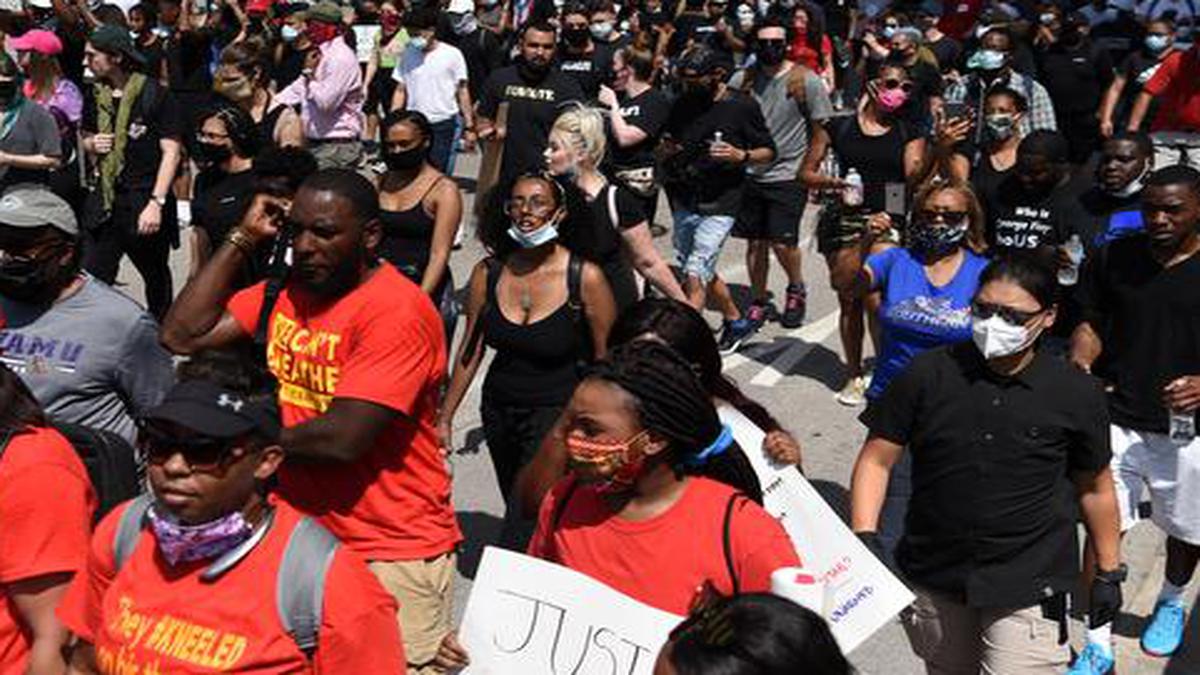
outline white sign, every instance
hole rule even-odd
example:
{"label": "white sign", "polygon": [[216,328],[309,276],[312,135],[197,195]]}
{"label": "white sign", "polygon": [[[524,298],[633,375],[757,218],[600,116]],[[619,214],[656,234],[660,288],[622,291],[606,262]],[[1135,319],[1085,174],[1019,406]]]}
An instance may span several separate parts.
{"label": "white sign", "polygon": [[356,54],[357,58],[360,63],[365,63],[369,62],[377,40],[381,34],[382,27],[378,25],[356,25],[352,27],[355,34],[356,48]]}
{"label": "white sign", "polygon": [[[718,411],[723,422],[730,426],[735,439],[745,452],[754,468],[764,492],[764,508],[781,522],[796,548],[806,574],[798,570],[801,585],[823,584],[821,612],[843,652],[849,653],[913,601],[914,596],[900,580],[862,544],[812,486],[794,467],[779,465],[770,460],[762,449],[764,434],[754,423],[730,406],[722,405]],[[810,597],[811,589],[798,589],[796,594],[781,592],[779,574],[772,578],[774,591],[809,606],[810,602],[793,596],[800,594]]]}
{"label": "white sign", "polygon": [[655,660],[670,631],[684,618],[644,605],[598,581],[559,565],[494,547],[486,547],[459,628],[459,641],[470,656],[471,665],[461,673],[472,675],[521,675],[539,673],[570,673],[574,675],[652,675]]}

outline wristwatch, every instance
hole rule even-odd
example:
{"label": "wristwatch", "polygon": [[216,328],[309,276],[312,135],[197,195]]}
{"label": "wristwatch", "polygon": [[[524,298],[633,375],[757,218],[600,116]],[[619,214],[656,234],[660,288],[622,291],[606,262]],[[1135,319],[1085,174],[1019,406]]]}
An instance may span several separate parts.
{"label": "wristwatch", "polygon": [[161,197],[156,195],[151,195],[150,199],[160,207],[165,207],[167,201],[165,196]]}
{"label": "wristwatch", "polygon": [[1127,577],[1128,569],[1126,564],[1122,563],[1114,570],[1108,571],[1098,570],[1096,574],[1096,579],[1111,584],[1119,584],[1125,581]]}

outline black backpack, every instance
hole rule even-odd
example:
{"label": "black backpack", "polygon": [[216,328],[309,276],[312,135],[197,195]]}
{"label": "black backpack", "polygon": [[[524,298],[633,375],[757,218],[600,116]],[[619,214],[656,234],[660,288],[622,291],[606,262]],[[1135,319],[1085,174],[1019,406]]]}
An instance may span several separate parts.
{"label": "black backpack", "polygon": [[[114,433],[72,423],[54,422],[51,426],[71,443],[86,469],[98,501],[98,505],[93,520],[93,525],[117,505],[135,497],[142,492],[140,476],[133,449],[126,440]],[[14,432],[10,432],[0,440],[0,458],[3,453]]]}

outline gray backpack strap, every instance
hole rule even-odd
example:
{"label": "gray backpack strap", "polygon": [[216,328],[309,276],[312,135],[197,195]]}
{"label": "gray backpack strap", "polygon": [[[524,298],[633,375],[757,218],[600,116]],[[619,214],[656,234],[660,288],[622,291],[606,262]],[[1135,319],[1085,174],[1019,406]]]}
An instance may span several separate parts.
{"label": "gray backpack strap", "polygon": [[317,647],[317,639],[322,617],[324,589],[326,576],[340,543],[330,532],[311,518],[305,516],[293,529],[284,552],[277,577],[277,610],[284,629],[291,634],[297,646],[310,658]]}
{"label": "gray backpack strap", "polygon": [[152,503],[153,497],[149,494],[143,494],[131,500],[121,516],[113,539],[114,570],[119,571],[127,561],[136,547],[145,523],[146,515]]}

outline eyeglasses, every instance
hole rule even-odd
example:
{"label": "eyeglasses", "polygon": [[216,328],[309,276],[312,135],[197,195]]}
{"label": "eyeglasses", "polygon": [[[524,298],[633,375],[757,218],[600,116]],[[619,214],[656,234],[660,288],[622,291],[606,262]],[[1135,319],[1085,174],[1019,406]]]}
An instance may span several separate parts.
{"label": "eyeglasses", "polygon": [[1007,322],[1016,325],[1025,325],[1045,310],[1041,309],[1034,311],[1026,311],[995,304],[976,301],[971,304],[972,315],[980,319],[985,320],[997,315]]}
{"label": "eyeglasses", "polygon": [[162,465],[177,453],[181,454],[192,471],[209,472],[217,469],[225,464],[229,458],[231,446],[228,440],[201,436],[181,437],[172,434],[151,424],[140,423],[139,445],[147,462],[154,465]]}
{"label": "eyeglasses", "polygon": [[892,90],[898,88],[907,93],[913,89],[913,84],[911,81],[889,78],[881,81],[881,86],[887,89]]}
{"label": "eyeglasses", "polygon": [[198,140],[223,140],[231,138],[229,134],[221,133],[215,133],[201,130],[197,132],[196,136]]}
{"label": "eyeglasses", "polygon": [[961,222],[969,216],[969,212],[963,211],[921,209],[918,214],[920,220],[927,223],[936,222],[940,220],[946,223],[957,223]]}

